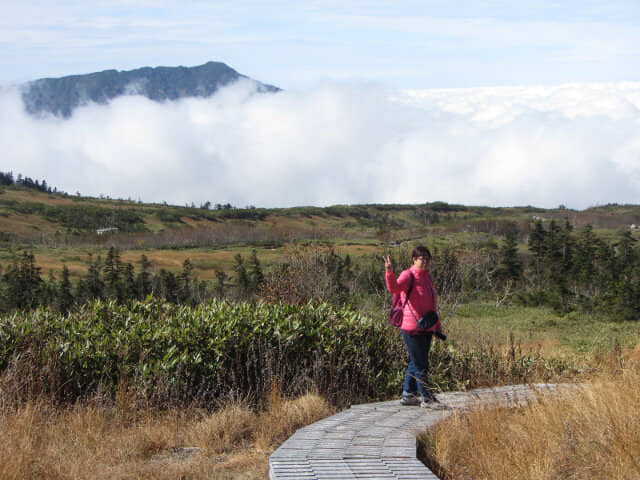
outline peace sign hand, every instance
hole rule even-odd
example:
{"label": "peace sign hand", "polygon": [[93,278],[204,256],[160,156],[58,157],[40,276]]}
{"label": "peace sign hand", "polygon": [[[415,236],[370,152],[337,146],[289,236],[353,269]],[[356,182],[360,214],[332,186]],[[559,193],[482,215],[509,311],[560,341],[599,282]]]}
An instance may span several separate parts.
{"label": "peace sign hand", "polygon": [[385,270],[388,271],[393,271],[393,267],[390,255],[385,255],[387,256],[383,256],[383,258],[385,266]]}

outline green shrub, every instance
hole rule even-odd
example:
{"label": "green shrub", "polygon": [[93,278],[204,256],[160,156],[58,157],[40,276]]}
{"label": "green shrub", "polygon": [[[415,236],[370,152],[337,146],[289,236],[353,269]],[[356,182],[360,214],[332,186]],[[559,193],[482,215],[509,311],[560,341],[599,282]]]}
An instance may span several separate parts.
{"label": "green shrub", "polygon": [[152,300],[144,303],[135,302],[127,306],[97,301],[68,316],[60,316],[42,309],[30,313],[17,313],[0,321],[0,369],[3,373],[5,389],[19,391],[21,395],[42,394],[54,395],[62,400],[71,400],[101,391],[113,394],[119,382],[125,380],[133,385],[141,396],[159,402],[205,402],[230,392],[243,395],[251,394],[259,398],[277,382],[287,394],[297,394],[315,388],[337,403],[355,399],[374,398],[389,395],[396,387],[397,370],[404,368],[404,351],[385,323],[376,323],[347,308],[338,309],[326,304],[297,306],[277,304],[215,302],[195,307],[171,305]]}
{"label": "green shrub", "polygon": [[15,212],[22,214],[31,214],[38,215],[52,222],[59,223],[66,228],[73,229],[91,230],[108,226],[117,227],[124,232],[145,231],[143,218],[133,209],[117,209],[88,205],[66,205],[60,206],[31,202],[4,201],[0,203],[8,207]]}
{"label": "green shrub", "polygon": [[[63,402],[101,394],[112,396],[124,385],[141,399],[156,404],[213,405],[219,397],[230,395],[260,399],[276,385],[288,396],[316,390],[337,405],[390,398],[400,393],[408,358],[402,337],[383,319],[373,320],[347,307],[341,308],[324,303],[301,305],[217,301],[192,307],[164,303],[150,297],[146,302],[133,302],[128,305],[98,301],[86,305],[76,312],[62,316],[41,308],[30,313],[19,312],[0,319],[0,402],[11,398],[18,401],[46,395]],[[579,373],[571,363],[525,352],[514,346],[507,352],[490,345],[458,345],[455,340],[444,343],[436,342],[431,351],[431,382],[436,389],[445,390],[513,383],[544,381]]]}

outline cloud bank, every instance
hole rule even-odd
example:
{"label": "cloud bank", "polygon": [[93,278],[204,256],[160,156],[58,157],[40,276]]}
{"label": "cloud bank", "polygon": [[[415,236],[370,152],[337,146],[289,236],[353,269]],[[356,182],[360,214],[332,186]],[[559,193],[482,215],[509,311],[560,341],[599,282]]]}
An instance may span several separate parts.
{"label": "cloud bank", "polygon": [[255,95],[251,83],[238,82],[207,99],[187,99],[159,104],[140,96],[122,96],[106,106],[93,104],[77,109],[70,119],[32,117],[25,113],[17,90],[0,91],[0,169],[41,179],[68,192],[175,204],[228,203],[238,206],[276,207],[365,203],[420,203],[433,201],[492,206],[532,205],[553,208],[560,204],[579,209],[606,203],[640,203],[640,83],[574,84],[551,86],[397,91],[374,85],[328,84],[308,90]]}

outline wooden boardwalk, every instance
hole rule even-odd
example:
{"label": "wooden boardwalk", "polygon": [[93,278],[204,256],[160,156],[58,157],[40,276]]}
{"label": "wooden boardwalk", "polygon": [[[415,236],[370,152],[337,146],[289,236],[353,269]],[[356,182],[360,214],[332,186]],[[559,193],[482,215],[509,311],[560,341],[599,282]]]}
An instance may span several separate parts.
{"label": "wooden boardwalk", "polygon": [[417,434],[426,430],[444,419],[457,410],[467,409],[476,404],[500,406],[517,406],[527,402],[536,396],[557,390],[558,386],[553,384],[543,384],[532,386],[523,385],[438,394],[441,410],[401,406],[397,400],[391,401],[358,405],[299,430],[275,451],[270,458],[270,480],[306,479],[310,480],[369,479],[401,479],[406,480],[421,479],[438,480],[436,476],[416,458]]}

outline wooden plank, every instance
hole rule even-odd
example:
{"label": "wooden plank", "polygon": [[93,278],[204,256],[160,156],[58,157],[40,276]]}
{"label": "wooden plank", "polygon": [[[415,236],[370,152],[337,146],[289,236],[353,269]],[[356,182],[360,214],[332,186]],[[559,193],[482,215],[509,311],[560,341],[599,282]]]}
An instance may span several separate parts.
{"label": "wooden plank", "polygon": [[478,389],[470,392],[452,392],[436,395],[446,410],[433,410],[416,407],[401,406],[398,401],[380,402],[358,405],[316,423],[300,429],[270,456],[270,480],[280,480],[296,478],[314,480],[333,480],[365,478],[370,480],[387,479],[413,480],[418,479],[437,480],[437,476],[416,458],[416,434],[429,428],[446,418],[456,410],[466,410],[477,404],[517,406],[528,403],[543,392],[556,391],[557,385],[543,384],[532,387],[525,385]]}

